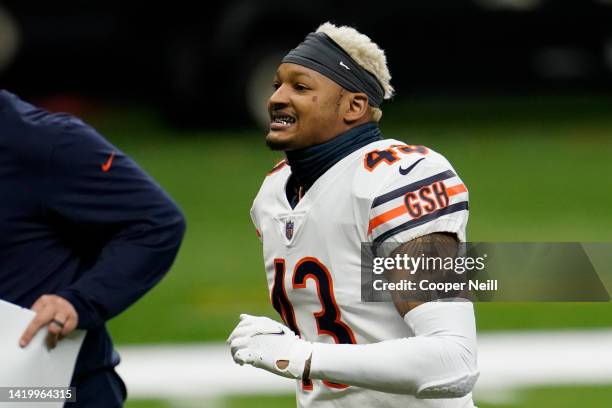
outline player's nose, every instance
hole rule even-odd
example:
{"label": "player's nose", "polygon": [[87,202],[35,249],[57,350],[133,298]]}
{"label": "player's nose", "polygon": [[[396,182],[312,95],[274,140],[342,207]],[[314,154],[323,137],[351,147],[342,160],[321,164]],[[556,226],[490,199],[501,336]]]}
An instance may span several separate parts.
{"label": "player's nose", "polygon": [[281,84],[274,92],[270,97],[268,101],[268,107],[270,108],[278,105],[282,106],[286,106],[289,102],[288,96],[287,87]]}

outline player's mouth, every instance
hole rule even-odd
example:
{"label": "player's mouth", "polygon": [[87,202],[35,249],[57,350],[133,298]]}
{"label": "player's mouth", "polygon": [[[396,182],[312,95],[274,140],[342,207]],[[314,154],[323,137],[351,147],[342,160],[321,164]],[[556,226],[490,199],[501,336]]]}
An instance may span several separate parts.
{"label": "player's mouth", "polygon": [[270,116],[271,116],[270,127],[271,130],[276,130],[280,131],[285,130],[289,128],[295,124],[297,120],[296,117],[288,113],[279,111],[280,112],[272,112]]}

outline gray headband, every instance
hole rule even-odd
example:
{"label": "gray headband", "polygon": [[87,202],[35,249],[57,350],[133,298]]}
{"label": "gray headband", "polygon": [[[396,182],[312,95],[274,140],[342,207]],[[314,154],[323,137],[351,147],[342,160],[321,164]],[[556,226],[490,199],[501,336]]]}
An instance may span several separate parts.
{"label": "gray headband", "polygon": [[377,78],[354,61],[349,54],[327,35],[321,32],[309,33],[304,41],[291,51],[282,59],[282,63],[294,63],[317,71],[335,82],[350,92],[363,92],[368,96],[370,106],[379,107],[384,98],[384,90]]}

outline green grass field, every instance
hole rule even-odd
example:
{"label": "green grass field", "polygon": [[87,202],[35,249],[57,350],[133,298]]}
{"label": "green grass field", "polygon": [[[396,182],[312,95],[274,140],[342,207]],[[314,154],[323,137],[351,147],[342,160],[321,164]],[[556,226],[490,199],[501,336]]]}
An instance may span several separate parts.
{"label": "green grass field", "polygon": [[[612,241],[612,98],[594,97],[548,97],[495,100],[404,100],[388,104],[381,126],[386,137],[429,146],[447,156],[470,189],[470,220],[467,238],[476,241]],[[279,153],[268,151],[263,142],[263,132],[255,130],[180,132],[164,128],[156,118],[144,112],[130,111],[98,118],[94,123],[108,138],[133,157],[158,180],[183,208],[188,220],[188,232],[176,264],[164,280],[151,293],[109,324],[115,341],[120,344],[146,342],[196,342],[226,339],[241,312],[274,315],[268,299],[260,247],[249,217],[249,209],[265,173],[280,157]],[[610,304],[507,304],[478,304],[477,313],[479,330],[549,329],[571,327],[599,327],[612,325],[612,308]]]}
{"label": "green grass field", "polygon": [[[573,408],[583,407],[596,408],[608,408],[612,399],[612,386],[573,386],[564,388],[555,387],[531,388],[500,396],[503,402],[476,401],[478,408],[511,408],[540,407]],[[281,395],[279,396],[234,396],[215,400],[195,401],[175,401],[171,402],[150,400],[132,401],[127,404],[125,408],[194,408],[198,407],[217,408],[256,408],[260,407],[273,408],[295,408],[295,395]]]}

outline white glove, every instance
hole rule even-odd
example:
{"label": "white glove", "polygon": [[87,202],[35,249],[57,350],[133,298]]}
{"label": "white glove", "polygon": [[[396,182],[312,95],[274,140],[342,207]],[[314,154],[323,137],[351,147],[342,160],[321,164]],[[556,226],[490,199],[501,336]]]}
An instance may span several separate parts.
{"label": "white glove", "polygon": [[[282,376],[295,379],[302,378],[306,362],[312,354],[312,343],[302,340],[286,326],[266,317],[258,317],[245,314],[240,314],[241,321],[230,335],[227,341],[230,346],[233,359],[238,364],[242,365],[246,363]],[[282,360],[288,361],[288,365],[284,368],[280,369],[276,363]]]}

